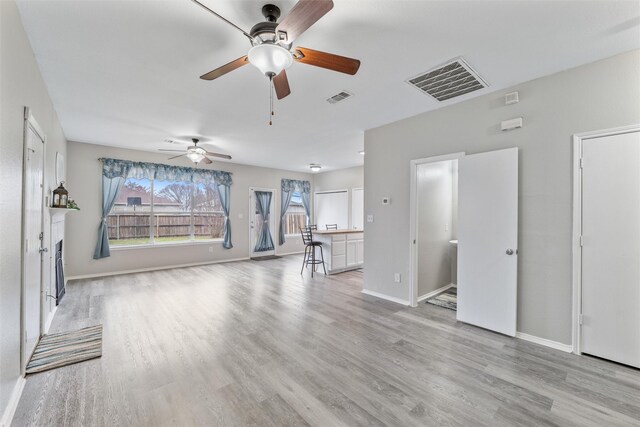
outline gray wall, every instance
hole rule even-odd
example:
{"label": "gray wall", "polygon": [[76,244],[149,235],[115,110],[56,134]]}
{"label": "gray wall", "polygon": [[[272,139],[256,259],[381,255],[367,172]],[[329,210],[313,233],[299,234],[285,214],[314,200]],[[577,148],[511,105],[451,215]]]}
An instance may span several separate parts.
{"label": "gray wall", "polygon": [[[179,246],[159,246],[143,248],[112,249],[110,258],[98,260],[93,259],[101,210],[101,164],[97,158],[104,157],[190,166],[194,165],[185,158],[168,161],[168,155],[74,142],[68,142],[68,189],[71,197],[79,204],[81,211],[67,217],[66,249],[66,272],[71,276],[98,275],[135,270],[159,268],[196,263],[204,263],[249,257],[249,186],[275,189],[274,205],[277,230],[272,231],[277,254],[300,252],[304,249],[300,237],[288,237],[285,245],[279,246],[277,240],[280,210],[280,182],[282,178],[311,180],[313,192],[313,176],[309,174],[219,162],[214,162],[212,168],[231,172],[233,179],[230,212],[233,248],[229,250],[223,248],[221,243],[199,244],[187,244]],[[214,252],[209,252],[210,246]]]}
{"label": "gray wall", "polygon": [[348,228],[352,228],[351,220],[352,198],[352,194],[351,190],[354,188],[364,188],[364,167],[361,166],[321,173],[314,175],[314,191],[318,192],[323,191],[343,189],[348,189],[348,203],[349,209],[348,216],[349,224]]}
{"label": "gray wall", "polygon": [[453,175],[452,171],[454,160],[417,165],[417,214],[418,222],[417,230],[418,252],[418,298],[452,283],[451,270],[451,246],[449,242],[453,237]]}
{"label": "gray wall", "polygon": [[[55,152],[66,154],[66,141],[50,99],[14,1],[2,0],[0,4],[0,192],[0,243],[0,339],[0,417],[4,412],[20,374],[20,348],[21,266],[21,215],[23,136],[23,108],[28,105],[47,137],[45,148],[45,190],[51,190],[55,183]],[[45,280],[48,280],[49,259],[44,260]],[[49,214],[45,211],[45,231],[49,230]],[[46,232],[44,245],[48,245],[49,236]]]}
{"label": "gray wall", "polygon": [[[464,151],[469,154],[516,146],[520,148],[519,175],[518,331],[567,344],[571,343],[572,274],[571,269],[572,183],[572,134],[640,123],[640,51],[636,50],[515,86],[511,88],[400,121],[365,132],[365,214],[375,214],[375,223],[365,223],[365,289],[409,301],[409,181],[410,160]],[[525,126],[521,129],[505,132],[499,130],[500,121],[523,116]],[[519,90],[521,102],[505,107],[503,95],[514,90]],[[390,205],[384,206],[376,202],[385,194],[393,197]],[[394,272],[402,273],[402,283],[393,283]]]}

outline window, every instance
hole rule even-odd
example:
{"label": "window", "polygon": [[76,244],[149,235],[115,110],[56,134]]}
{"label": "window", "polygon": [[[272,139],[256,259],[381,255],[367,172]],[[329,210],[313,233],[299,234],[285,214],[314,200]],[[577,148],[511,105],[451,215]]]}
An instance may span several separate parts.
{"label": "window", "polygon": [[224,214],[215,184],[193,183],[174,181],[128,178],[118,196],[115,204],[108,217],[109,242],[113,246],[153,244],[222,238],[224,229]]}
{"label": "window", "polygon": [[293,192],[289,206],[285,214],[284,225],[285,235],[297,234],[300,232],[300,228],[306,226],[308,222],[307,216],[302,201],[301,192]]}

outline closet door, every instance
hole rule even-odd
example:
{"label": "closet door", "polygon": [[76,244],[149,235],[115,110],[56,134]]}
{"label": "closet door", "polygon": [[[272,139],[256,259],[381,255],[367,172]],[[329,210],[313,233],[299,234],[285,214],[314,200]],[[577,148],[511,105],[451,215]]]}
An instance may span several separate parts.
{"label": "closet door", "polygon": [[458,185],[458,295],[457,316],[458,320],[511,336],[515,336],[516,330],[517,286],[517,236],[518,214],[518,148],[495,151],[465,156],[459,160]]}

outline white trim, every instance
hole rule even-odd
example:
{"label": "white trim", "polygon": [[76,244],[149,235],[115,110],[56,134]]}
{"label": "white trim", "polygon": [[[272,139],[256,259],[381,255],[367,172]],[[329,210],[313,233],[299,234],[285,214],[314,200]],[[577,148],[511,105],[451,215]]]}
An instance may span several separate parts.
{"label": "white trim", "polygon": [[26,380],[23,376],[20,376],[17,381],[14,387],[7,405],[2,416],[0,420],[0,427],[8,427],[10,426],[14,416],[24,388]]}
{"label": "white trim", "polygon": [[199,240],[188,240],[171,242],[161,243],[157,242],[144,244],[134,245],[114,245],[109,248],[111,252],[123,251],[124,250],[141,249],[160,248],[164,247],[187,246],[198,246],[214,244],[222,244],[225,240],[218,238],[217,239]]}
{"label": "white trim", "polygon": [[405,306],[409,306],[410,305],[409,301],[394,297],[383,294],[377,292],[364,289],[361,292],[361,293],[382,299],[396,303],[401,304]]}
{"label": "white trim", "polygon": [[453,284],[449,284],[440,288],[421,296],[416,299],[418,303],[430,298],[449,289],[457,286]]}
{"label": "white trim", "polygon": [[335,190],[329,190],[317,191],[313,193],[314,195],[314,196],[318,194],[325,194],[338,193],[342,193],[344,192],[349,193],[349,189],[337,189]]}
{"label": "white trim", "polygon": [[520,332],[516,332],[515,337],[526,341],[541,345],[558,350],[568,353],[573,353],[573,345],[565,344],[547,339],[543,338]]}
{"label": "white trim", "polygon": [[193,267],[198,266],[231,262],[244,261],[249,260],[248,256],[239,258],[220,260],[191,263],[166,266],[153,267],[147,268],[127,270],[108,272],[87,274],[83,275],[70,276],[66,278],[67,281],[103,277],[108,277],[112,276],[136,273],[165,270],[177,268]]}
{"label": "white trim", "polygon": [[582,312],[581,302],[582,300],[582,248],[580,244],[582,225],[582,175],[580,165],[580,160],[582,156],[582,151],[583,141],[596,138],[616,135],[634,132],[640,132],[640,124],[620,127],[574,134],[573,137],[573,216],[572,239],[572,285],[573,289],[572,308],[572,352],[576,354],[581,354],[581,329],[579,318]]}
{"label": "white trim", "polygon": [[[47,334],[49,330],[53,320],[58,308],[57,304],[51,312],[50,311],[46,320],[44,329],[43,334]],[[67,279],[66,281],[65,279],[65,287],[66,285]]]}
{"label": "white trim", "polygon": [[418,291],[417,287],[418,279],[418,265],[417,258],[418,254],[417,247],[417,225],[418,221],[417,200],[417,166],[423,164],[451,160],[457,160],[465,156],[465,152],[458,152],[449,154],[418,159],[414,159],[410,161],[410,234],[409,238],[410,256],[409,291],[410,307],[416,307],[418,300]]}

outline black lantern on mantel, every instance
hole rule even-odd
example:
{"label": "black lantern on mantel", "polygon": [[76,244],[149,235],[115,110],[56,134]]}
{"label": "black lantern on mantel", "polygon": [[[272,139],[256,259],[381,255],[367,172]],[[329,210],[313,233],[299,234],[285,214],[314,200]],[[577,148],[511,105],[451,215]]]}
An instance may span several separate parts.
{"label": "black lantern on mantel", "polygon": [[52,208],[67,208],[68,198],[68,191],[63,187],[64,181],[60,182],[60,186],[53,191],[53,199]]}

